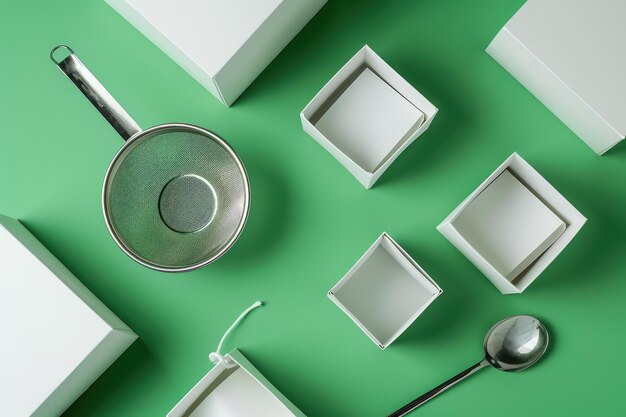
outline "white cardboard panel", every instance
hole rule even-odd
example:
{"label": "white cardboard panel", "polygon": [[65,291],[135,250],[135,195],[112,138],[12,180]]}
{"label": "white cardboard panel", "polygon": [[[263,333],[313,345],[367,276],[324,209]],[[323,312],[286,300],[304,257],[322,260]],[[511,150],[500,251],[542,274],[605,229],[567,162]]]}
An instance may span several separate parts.
{"label": "white cardboard panel", "polygon": [[95,381],[136,338],[135,334],[81,283],[18,221],[0,215],[0,327],[3,331],[3,341],[0,345],[0,387],[0,414],[14,417],[59,415]]}
{"label": "white cardboard panel", "polygon": [[528,0],[498,34],[487,48],[487,52],[531,92],[598,154],[603,154],[626,137],[626,80],[622,70],[626,65],[626,39],[623,35],[623,23],[626,18],[626,3],[622,0]]}
{"label": "white cardboard panel", "polygon": [[230,106],[236,99],[320,9],[328,0],[176,0],[106,0],[112,7],[221,101]]}
{"label": "white cardboard panel", "polygon": [[565,223],[524,185],[511,174],[509,170],[505,170],[486,188],[472,200],[452,223],[457,232],[503,276],[512,281],[554,243],[565,229]]}
{"label": "white cardboard panel", "polygon": [[292,413],[272,395],[246,371],[238,367],[230,376],[205,397],[203,401],[191,412],[190,417],[237,417],[252,416],[293,417]]}
{"label": "white cardboard panel", "polygon": [[253,416],[266,417],[306,417],[303,413],[299,410],[270,383],[260,373],[239,351],[235,349],[224,357],[225,361],[213,367],[179,402],[167,415],[167,417],[248,417]]}
{"label": "white cardboard panel", "polygon": [[[586,222],[586,218],[553,187],[529,164],[515,153],[497,169],[436,228],[480,270],[484,273],[497,288],[504,294],[520,293],[525,290],[566,247]],[[566,224],[566,228],[559,238],[521,274],[516,279],[513,283],[503,276],[479,253],[460,235],[453,225],[454,221],[470,202],[494,181],[504,170],[509,170]]]}
{"label": "white cardboard panel", "polygon": [[383,233],[346,275],[329,291],[329,298],[357,324],[380,348],[384,349],[405,331],[412,323],[442,292],[438,285],[417,264],[388,234]]}
{"label": "white cardboard panel", "polygon": [[365,68],[315,124],[320,133],[331,140],[343,153],[351,155],[353,160],[365,171],[372,172],[384,161],[396,146],[409,132],[413,127],[421,125],[424,119],[424,114],[368,68]]}
{"label": "white cardboard panel", "polygon": [[[366,45],[351,58],[331,79],[317,94],[301,112],[301,118],[303,129],[350,171],[366,188],[370,188],[378,179],[395,159],[418,137],[427,130],[437,112],[437,108],[422,95],[396,72],[372,50]],[[417,122],[394,146],[385,159],[371,172],[361,166],[353,160],[353,155],[344,152],[329,138],[320,132],[315,125],[323,113],[330,107],[346,85],[351,83],[364,68],[368,68],[396,91],[400,95],[424,114],[424,120],[421,124]],[[358,120],[346,120],[345,123],[358,123]]]}

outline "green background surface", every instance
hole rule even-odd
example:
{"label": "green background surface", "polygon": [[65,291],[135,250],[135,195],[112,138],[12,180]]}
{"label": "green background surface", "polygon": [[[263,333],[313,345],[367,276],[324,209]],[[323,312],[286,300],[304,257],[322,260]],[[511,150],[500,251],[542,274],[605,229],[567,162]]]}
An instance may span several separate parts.
{"label": "green background surface", "polygon": [[[554,340],[548,355],[537,367],[516,375],[486,370],[424,407],[420,414],[433,416],[474,415],[619,415],[626,402],[623,390],[624,303],[626,262],[624,258],[626,148],[622,145],[600,158],[483,51],[491,39],[522,4],[523,0],[330,1],[256,80],[231,109],[224,106],[101,0],[41,1],[3,1],[0,24],[4,50],[0,81],[0,212],[20,219],[82,281],[141,337],[64,415],[69,416],[163,417],[209,369],[207,355],[239,312],[257,299],[267,302],[228,339],[227,349],[239,347],[258,369],[309,417],[380,417],[481,358],[483,335],[492,323],[510,314],[532,313],[546,320]],[[100,208],[101,184],[106,168],[123,142],[47,57],[52,46],[67,42],[136,120],[144,127],[166,122],[189,122],[215,130],[230,142],[243,159],[251,178],[252,202],[249,223],[234,248],[216,263],[196,272],[174,275],[144,269],[121,252],[107,233]],[[520,153],[590,220],[572,243],[523,295],[504,296],[434,228],[514,150]],[[300,127],[299,112],[331,76],[366,42],[441,110],[428,131],[398,158],[372,190],[368,191]],[[444,293],[387,351],[380,351],[326,296],[326,291],[335,284],[383,231],[389,232],[443,288]]]}

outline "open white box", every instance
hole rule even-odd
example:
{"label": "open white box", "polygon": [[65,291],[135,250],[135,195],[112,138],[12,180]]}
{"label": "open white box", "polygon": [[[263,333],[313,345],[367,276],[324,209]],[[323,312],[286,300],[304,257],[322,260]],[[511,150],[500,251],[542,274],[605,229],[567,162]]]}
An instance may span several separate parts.
{"label": "open white box", "polygon": [[433,280],[387,233],[383,233],[351,269],[328,293],[329,298],[343,311],[383,350],[405,331],[443,291]]}
{"label": "open white box", "polygon": [[0,326],[2,332],[0,350],[0,415],[15,417],[45,417],[61,415],[117,358],[138,337],[98,299],[68,270],[17,220],[0,215]]}
{"label": "open white box", "polygon": [[[561,252],[570,242],[586,222],[586,218],[577,210],[532,167],[515,152],[467,198],[438,226],[438,230],[480,270],[484,273],[503,294],[522,293],[539,275]],[[534,230],[533,232],[545,236],[558,236],[554,242],[550,241],[545,250],[534,254],[539,256],[518,274],[513,277],[506,277],[498,267],[487,260],[487,256],[470,243],[474,238],[468,235],[464,236],[456,223],[471,203],[497,179],[507,170],[531,192],[565,224],[565,229],[559,228],[553,221],[538,220],[539,224],[529,224],[528,230],[524,232],[518,224],[518,235],[510,236],[510,240],[500,242],[500,250],[511,258],[519,259],[519,254],[506,254],[506,250],[520,250],[521,245],[528,251],[528,236],[522,233],[529,233],[534,229],[545,227],[553,227],[547,230]],[[502,201],[502,207],[505,211],[507,205],[511,206],[511,201]],[[493,232],[500,235],[502,231],[498,230]],[[494,225],[500,224],[495,220]]]}
{"label": "open white box", "polygon": [[437,108],[397,73],[371,49],[366,45],[340,69],[301,112],[301,119],[304,130],[318,142],[352,173],[368,190],[400,154],[418,137],[428,128],[437,112]]}
{"label": "open white box", "polygon": [[625,138],[626,130],[626,79],[623,72],[626,67],[626,37],[623,32],[626,19],[626,1],[619,0],[528,0],[499,32],[487,48],[487,52],[545,105],[598,154],[603,154]]}
{"label": "open white box", "polygon": [[249,417],[253,416],[266,417],[306,417],[303,413],[299,410],[268,381],[261,374],[243,355],[239,350],[232,351],[192,388],[174,408],[168,413],[167,417]]}
{"label": "open white box", "polygon": [[237,98],[321,8],[328,0],[114,0],[105,0],[111,6],[223,103],[230,106]]}

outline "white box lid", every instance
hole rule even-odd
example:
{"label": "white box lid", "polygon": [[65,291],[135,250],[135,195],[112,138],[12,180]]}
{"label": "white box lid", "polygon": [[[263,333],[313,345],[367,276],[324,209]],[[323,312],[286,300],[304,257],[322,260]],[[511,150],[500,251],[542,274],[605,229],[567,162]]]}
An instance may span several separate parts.
{"label": "white box lid", "polygon": [[110,5],[221,101],[230,106],[237,98],[328,0],[321,0],[161,0],[106,0]]}
{"label": "white box lid", "polygon": [[[132,342],[136,337],[129,328],[96,298],[16,220],[0,216],[0,326],[3,336],[0,346],[0,387],[0,402],[3,414],[14,417],[31,416],[48,398],[115,329],[119,329]],[[81,392],[93,381],[86,377]]]}
{"label": "white box lid", "polygon": [[602,154],[624,139],[626,131],[626,79],[623,75],[623,69],[626,65],[626,38],[623,33],[623,23],[626,19],[626,2],[618,0],[528,0],[497,35],[488,47],[486,51],[513,75],[597,153]]}
{"label": "white box lid", "polygon": [[622,0],[529,0],[507,24],[506,28],[516,37],[540,60],[611,125],[624,136],[626,132],[626,79],[623,72],[626,67],[626,37],[624,33],[624,23],[626,19],[626,2]]}

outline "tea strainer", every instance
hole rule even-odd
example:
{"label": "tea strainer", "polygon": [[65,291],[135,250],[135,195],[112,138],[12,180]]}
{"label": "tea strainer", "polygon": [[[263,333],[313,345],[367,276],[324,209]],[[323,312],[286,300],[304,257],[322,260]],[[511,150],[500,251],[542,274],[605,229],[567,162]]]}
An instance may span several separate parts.
{"label": "tea strainer", "polygon": [[[250,198],[249,180],[244,167],[236,153],[221,137],[210,131],[193,125],[178,123],[163,124],[142,130],[78,58],[69,46],[59,45],[52,50],[50,57],[116,130],[126,142],[113,159],[105,175],[102,196],[102,203],[105,221],[110,234],[121,249],[133,259],[143,265],[156,270],[174,272],[187,271],[210,264],[229,250],[240,235],[248,217]],[[54,57],[62,53],[66,56],[61,59]]]}

